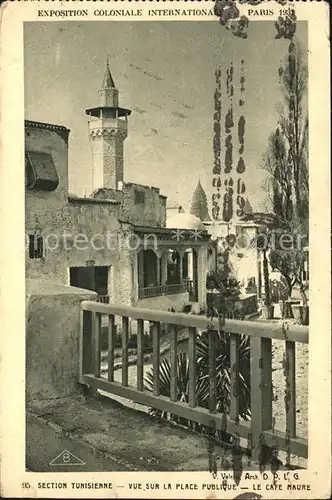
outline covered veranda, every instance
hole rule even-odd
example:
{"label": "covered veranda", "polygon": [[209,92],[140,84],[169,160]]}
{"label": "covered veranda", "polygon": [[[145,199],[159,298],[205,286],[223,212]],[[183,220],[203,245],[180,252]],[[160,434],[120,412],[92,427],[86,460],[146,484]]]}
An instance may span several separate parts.
{"label": "covered veranda", "polygon": [[187,293],[189,302],[197,302],[204,308],[206,295],[207,253],[210,239],[207,231],[179,230],[161,228],[135,227],[135,234],[140,242],[137,254],[137,269],[138,299],[176,294]]}

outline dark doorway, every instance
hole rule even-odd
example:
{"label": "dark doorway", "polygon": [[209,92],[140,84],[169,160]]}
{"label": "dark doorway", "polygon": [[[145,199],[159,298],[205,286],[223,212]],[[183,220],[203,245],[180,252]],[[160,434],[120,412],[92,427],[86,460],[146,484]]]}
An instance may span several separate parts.
{"label": "dark doorway", "polygon": [[96,266],[95,269],[95,291],[100,295],[108,295],[108,267],[106,266]]}
{"label": "dark doorway", "polygon": [[158,285],[157,266],[157,257],[155,253],[151,250],[145,250],[143,256],[143,261],[144,283],[144,287],[149,287]]}
{"label": "dark doorway", "polygon": [[181,282],[180,271],[180,258],[181,258],[179,254],[175,249],[174,251],[168,253],[167,281],[167,284],[177,284]]}
{"label": "dark doorway", "polygon": [[193,254],[193,294],[191,298],[191,300],[196,301],[198,300],[198,263],[197,254],[196,250],[193,249],[192,256]]}
{"label": "dark doorway", "polygon": [[70,285],[76,287],[85,289],[95,291],[94,274],[94,267],[70,267]]}
{"label": "dark doorway", "polygon": [[70,285],[72,286],[94,291],[98,293],[98,295],[108,295],[108,266],[82,266],[80,267],[70,267]]}
{"label": "dark doorway", "polygon": [[188,252],[185,252],[184,256],[183,257],[183,263],[182,278],[184,279],[188,279],[189,277],[189,265]]}

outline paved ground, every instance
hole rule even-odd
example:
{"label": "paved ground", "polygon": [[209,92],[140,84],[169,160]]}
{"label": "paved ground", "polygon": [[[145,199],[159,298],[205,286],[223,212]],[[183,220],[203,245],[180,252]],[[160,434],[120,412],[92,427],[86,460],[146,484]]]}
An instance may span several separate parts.
{"label": "paved ground", "polygon": [[[176,428],[165,422],[158,422],[147,414],[130,409],[113,400],[101,397],[95,398],[76,397],[45,401],[35,401],[29,405],[27,432],[27,451],[29,458],[28,467],[34,471],[73,471],[73,467],[82,472],[87,471],[125,470],[140,471],[209,471],[209,458],[218,456],[228,461],[229,466],[232,467],[233,459],[231,453],[216,444],[212,447],[207,438],[184,429]],[[60,464],[58,468],[49,463],[65,449],[77,457],[85,464],[73,465]],[[250,464],[247,457],[242,457],[243,469],[258,470],[258,464]],[[221,460],[217,459],[217,465],[221,467]]]}

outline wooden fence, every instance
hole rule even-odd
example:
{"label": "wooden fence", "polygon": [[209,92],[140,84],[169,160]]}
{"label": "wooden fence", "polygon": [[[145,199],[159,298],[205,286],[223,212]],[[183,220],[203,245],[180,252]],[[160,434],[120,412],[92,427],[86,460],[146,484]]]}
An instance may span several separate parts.
{"label": "wooden fence", "polygon": [[[226,320],[221,329],[230,334],[231,398],[230,411],[228,415],[217,412],[216,377],[216,333],[221,327],[219,319],[193,315],[120,306],[84,301],[81,306],[80,362],[79,371],[79,382],[96,390],[102,390],[154,408],[175,414],[181,417],[246,439],[250,442],[253,460],[258,460],[262,446],[276,448],[301,457],[307,457],[308,451],[307,440],[296,436],[296,390],[295,363],[296,343],[309,343],[309,328],[304,326],[258,321]],[[144,320],[153,323],[153,365],[154,373],[159,373],[160,357],[160,324],[166,323],[171,334],[171,385],[169,398],[160,394],[160,382],[158,377],[154,377],[153,392],[143,389],[144,359]],[[286,362],[285,373],[287,390],[286,419],[286,433],[274,429],[272,405],[273,394],[272,387],[272,338],[285,341]],[[250,352],[251,421],[239,420],[239,342],[241,334],[249,336],[251,345]],[[204,408],[197,405],[196,385],[196,340],[199,331],[209,331],[209,408]],[[189,402],[184,403],[177,400],[177,332],[179,327],[187,327],[189,332],[188,346],[189,368]],[[128,385],[128,353],[129,319],[137,321],[137,382],[136,387]],[[122,318],[122,374],[121,383],[114,381],[115,316]],[[108,370],[107,379],[101,377],[101,315],[108,315]]]}

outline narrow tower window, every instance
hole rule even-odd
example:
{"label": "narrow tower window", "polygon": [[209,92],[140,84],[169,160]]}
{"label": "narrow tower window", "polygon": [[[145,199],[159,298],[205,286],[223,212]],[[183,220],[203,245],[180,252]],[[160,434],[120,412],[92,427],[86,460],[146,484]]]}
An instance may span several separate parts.
{"label": "narrow tower window", "polygon": [[44,237],[33,234],[34,235],[29,235],[29,258],[32,259],[42,258],[43,256],[43,238]]}
{"label": "narrow tower window", "polygon": [[145,193],[142,191],[135,190],[134,197],[135,195],[135,202],[136,206],[138,204],[144,205],[145,201]]}

